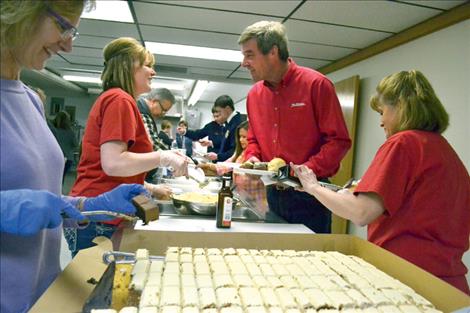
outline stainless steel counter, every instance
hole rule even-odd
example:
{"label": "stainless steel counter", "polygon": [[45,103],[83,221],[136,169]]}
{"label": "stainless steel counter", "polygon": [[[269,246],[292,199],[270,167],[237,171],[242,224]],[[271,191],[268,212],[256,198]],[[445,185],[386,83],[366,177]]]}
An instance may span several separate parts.
{"label": "stainless steel counter", "polygon": [[[232,212],[232,220],[235,221],[256,222],[261,223],[286,223],[286,221],[274,213],[273,212],[269,212],[263,216],[254,208],[241,204],[235,206]],[[160,216],[173,217],[171,218],[196,219],[202,219],[215,220],[215,216],[195,215],[196,214],[187,215],[179,213],[175,208],[173,204],[169,200],[167,203],[161,202],[159,204],[160,212]]]}
{"label": "stainless steel counter", "polygon": [[165,216],[161,216],[159,220],[151,222],[147,225],[143,225],[141,221],[138,221],[134,228],[135,230],[156,231],[190,232],[228,232],[251,233],[297,233],[312,234],[312,231],[302,224],[272,223],[258,222],[232,221],[231,228],[227,228],[221,229],[216,227],[216,223],[214,218],[210,219],[204,218],[194,218],[194,216],[183,217]]}

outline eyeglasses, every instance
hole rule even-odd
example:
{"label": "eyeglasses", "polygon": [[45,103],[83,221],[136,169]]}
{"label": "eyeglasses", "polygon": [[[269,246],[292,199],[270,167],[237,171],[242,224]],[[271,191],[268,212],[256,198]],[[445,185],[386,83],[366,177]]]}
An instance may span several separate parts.
{"label": "eyeglasses", "polygon": [[47,7],[47,13],[53,17],[57,23],[57,24],[61,30],[61,38],[64,40],[72,39],[72,41],[76,39],[79,35],[77,28],[72,25],[64,18],[49,7]]}
{"label": "eyeglasses", "polygon": [[164,109],[162,104],[161,101],[157,100],[156,100],[158,103],[162,112],[162,114],[166,114],[169,110],[170,109],[166,110]]}

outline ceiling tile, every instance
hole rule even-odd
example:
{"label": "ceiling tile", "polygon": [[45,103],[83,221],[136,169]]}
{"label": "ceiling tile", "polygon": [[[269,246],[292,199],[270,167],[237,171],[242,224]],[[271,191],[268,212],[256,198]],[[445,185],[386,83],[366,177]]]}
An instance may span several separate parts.
{"label": "ceiling tile", "polygon": [[440,13],[440,10],[408,5],[409,4],[392,1],[385,1],[308,1],[302,6],[301,10],[296,11],[290,18],[297,19],[351,26],[390,32],[397,32]]}
{"label": "ceiling tile", "polygon": [[188,70],[190,74],[196,75],[200,75],[219,76],[225,78],[229,76],[232,71],[232,70],[211,69],[210,68],[190,67]]}
{"label": "ceiling tile", "polygon": [[90,35],[86,35],[80,34],[80,36],[74,41],[73,48],[78,47],[86,47],[103,49],[106,44],[107,44],[115,38],[111,37],[98,36]]}
{"label": "ceiling tile", "polygon": [[249,71],[242,67],[240,67],[230,76],[234,78],[239,78],[244,79],[251,80],[251,76],[249,72]]}
{"label": "ceiling tile", "polygon": [[192,30],[186,30],[164,27],[142,25],[141,29],[144,41],[152,41],[156,42],[180,44],[197,46],[217,48],[237,50],[239,49],[239,45],[237,43],[239,35],[234,35],[204,31]]}
{"label": "ceiling tile", "polygon": [[[134,6],[138,22],[142,24],[161,26],[185,28],[195,30],[203,30],[217,32],[222,32],[232,34],[239,34],[249,25],[253,23],[265,19],[261,16],[250,14],[236,13],[206,9],[195,8],[176,6],[169,4],[162,4],[135,2]],[[271,20],[281,21],[281,18],[271,18]]]}
{"label": "ceiling tile", "polygon": [[465,3],[466,2],[468,1],[464,0],[458,0],[460,1],[452,0],[414,0],[410,1],[402,0],[402,2],[405,2],[410,3],[416,5],[420,5],[428,7],[442,9],[447,10]]}
{"label": "ceiling tile", "polygon": [[100,20],[86,19],[81,19],[80,24],[78,30],[81,36],[82,35],[103,36],[108,38],[131,37],[138,38],[138,33],[137,28],[135,24],[127,23],[104,21]]}
{"label": "ceiling tile", "polygon": [[55,71],[55,72],[59,72],[62,75],[66,74],[70,74],[73,72],[84,72],[88,71],[96,73],[102,71],[102,64],[100,65],[88,65],[80,64],[79,66],[75,65],[71,65],[69,62],[65,61],[62,59],[58,59],[54,60],[49,60],[46,67]]}
{"label": "ceiling tile", "polygon": [[[195,1],[191,0],[189,1],[171,1],[171,4],[204,8],[208,8],[231,11],[253,13],[264,15],[279,16],[285,17],[301,2],[300,0],[280,1],[270,1],[268,6],[265,1],[242,0],[232,1]],[[162,3],[163,1],[154,0],[153,2],[158,2]]]}
{"label": "ceiling tile", "polygon": [[67,58],[70,56],[90,57],[94,58],[98,58],[102,60],[103,60],[103,49],[101,48],[93,48],[77,46],[74,46],[71,52],[66,54],[62,55]]}
{"label": "ceiling tile", "polygon": [[86,65],[103,66],[103,60],[100,56],[100,58],[86,57],[74,55],[64,55],[65,59],[69,62],[70,66],[76,67],[74,66],[78,67],[82,65]]}
{"label": "ceiling tile", "polygon": [[299,41],[320,44],[332,45],[340,47],[357,48],[362,48],[390,36],[390,34],[381,32],[350,28],[341,26],[335,26],[296,20],[289,20],[285,22],[288,38]]}
{"label": "ceiling tile", "polygon": [[325,61],[317,60],[302,58],[294,58],[294,60],[298,65],[306,67],[313,69],[319,68],[330,63],[329,61]]}
{"label": "ceiling tile", "polygon": [[319,59],[330,60],[335,60],[350,54],[357,51],[357,49],[345,48],[340,47],[328,46],[316,44],[305,43],[291,40],[289,43],[289,47],[290,55],[294,57],[302,57]]}
{"label": "ceiling tile", "polygon": [[179,57],[163,55],[156,55],[156,65],[173,65],[186,66],[188,67],[193,66],[211,68],[218,69],[222,69],[233,70],[237,65],[237,63],[225,61],[219,61],[200,59],[191,58],[183,57]]}

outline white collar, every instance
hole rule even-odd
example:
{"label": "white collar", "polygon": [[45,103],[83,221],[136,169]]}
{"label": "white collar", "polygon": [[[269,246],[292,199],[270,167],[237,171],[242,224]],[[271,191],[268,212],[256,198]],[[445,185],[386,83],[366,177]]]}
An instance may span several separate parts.
{"label": "white collar", "polygon": [[237,111],[233,111],[229,117],[228,118],[226,122],[226,124],[230,123],[231,119],[238,113]]}

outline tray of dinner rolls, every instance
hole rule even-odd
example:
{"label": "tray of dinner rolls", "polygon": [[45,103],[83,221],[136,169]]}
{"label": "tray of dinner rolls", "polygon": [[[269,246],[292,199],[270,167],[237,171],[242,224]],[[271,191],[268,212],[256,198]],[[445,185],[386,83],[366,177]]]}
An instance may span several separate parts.
{"label": "tray of dinner rolls", "polygon": [[99,289],[102,281],[108,283],[107,291],[98,296],[94,291],[92,298],[108,294],[108,305],[104,304],[94,308],[89,308],[94,299],[87,300],[88,307],[82,312],[103,313],[127,313],[131,312],[146,313],[279,313],[350,312],[387,313],[440,312],[426,299],[409,287],[358,257],[334,251],[258,250],[254,249],[169,247],[164,258],[151,259],[147,250],[139,249],[136,253],[134,263],[110,264],[114,267],[113,284],[109,286],[109,277],[103,277],[95,288]]}

